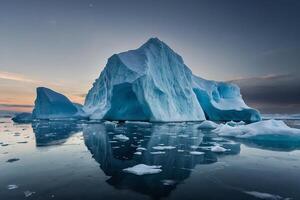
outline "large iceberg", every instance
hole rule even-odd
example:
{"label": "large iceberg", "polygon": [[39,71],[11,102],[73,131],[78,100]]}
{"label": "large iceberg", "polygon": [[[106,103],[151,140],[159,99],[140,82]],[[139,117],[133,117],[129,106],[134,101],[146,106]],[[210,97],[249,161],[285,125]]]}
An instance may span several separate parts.
{"label": "large iceberg", "polygon": [[82,117],[83,113],[82,112],[79,104],[75,104],[70,101],[67,97],[48,88],[42,87],[38,87],[36,91],[37,91],[37,96],[35,102],[35,106],[32,114],[34,119],[56,119],[71,118],[75,118]]}
{"label": "large iceberg", "polygon": [[168,121],[198,121],[207,119],[212,120],[241,120],[251,122],[260,120],[260,114],[255,110],[247,106],[242,99],[239,88],[233,84],[206,80],[193,75],[192,71],[184,64],[182,57],[173,51],[168,45],[156,38],[151,38],[138,49],[116,54],[110,57],[104,69],[101,73],[99,78],[94,82],[93,86],[88,93],[85,100],[84,111],[93,119],[122,120]]}

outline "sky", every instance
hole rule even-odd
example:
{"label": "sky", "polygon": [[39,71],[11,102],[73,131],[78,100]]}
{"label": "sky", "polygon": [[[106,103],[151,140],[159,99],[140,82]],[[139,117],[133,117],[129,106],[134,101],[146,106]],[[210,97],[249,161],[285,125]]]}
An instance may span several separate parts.
{"label": "sky", "polygon": [[300,5],[300,1],[294,0],[253,0],[249,1],[233,0],[132,0],[53,0],[49,1],[33,0],[0,0],[0,110],[15,110],[24,111],[32,109],[35,97],[35,88],[39,86],[49,87],[68,96],[72,101],[83,103],[85,95],[106,64],[108,58],[114,54],[132,49],[136,49],[151,37],[157,37],[166,43],[175,51],[182,56],[186,65],[190,67],[194,74],[207,79],[222,81],[231,81],[240,85],[243,97],[248,104],[257,108],[266,113],[300,113]]}

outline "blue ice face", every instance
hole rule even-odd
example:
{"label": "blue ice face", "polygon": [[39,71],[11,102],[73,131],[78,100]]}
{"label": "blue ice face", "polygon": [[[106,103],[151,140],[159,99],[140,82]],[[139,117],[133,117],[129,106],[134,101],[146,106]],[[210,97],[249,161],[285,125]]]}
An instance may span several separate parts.
{"label": "blue ice face", "polygon": [[98,79],[94,83],[86,98],[84,109],[91,118],[99,119],[120,120],[170,121],[196,121],[208,119],[215,120],[233,120],[256,121],[260,120],[260,116],[257,111],[248,107],[244,102],[241,97],[239,88],[235,85],[221,82],[210,81],[194,76],[189,68],[184,64],[183,59],[168,46],[157,38],[152,38],[138,49],[113,55],[109,60],[105,68]]}

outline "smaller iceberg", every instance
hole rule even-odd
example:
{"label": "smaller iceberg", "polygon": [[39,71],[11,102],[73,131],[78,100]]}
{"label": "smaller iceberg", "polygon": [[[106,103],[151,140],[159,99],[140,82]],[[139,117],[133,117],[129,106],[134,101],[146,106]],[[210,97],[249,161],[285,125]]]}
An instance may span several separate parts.
{"label": "smaller iceberg", "polygon": [[56,119],[77,118],[82,118],[84,114],[81,108],[82,106],[79,104],[72,103],[67,97],[48,88],[42,87],[38,87],[36,91],[37,91],[37,96],[35,102],[35,106],[32,114],[34,119]]}
{"label": "smaller iceberg", "polygon": [[12,120],[17,123],[30,123],[32,120],[32,115],[31,113],[23,112],[24,113],[15,114],[17,115],[13,117]]}
{"label": "smaller iceberg", "polygon": [[299,140],[300,142],[300,129],[292,128],[287,126],[283,121],[279,120],[267,120],[263,121],[257,122],[251,124],[231,126],[227,124],[222,124],[212,132],[216,133],[220,136],[227,136],[239,138],[247,138],[261,140],[276,140],[281,141],[294,140],[292,141]]}
{"label": "smaller iceberg", "polygon": [[163,170],[159,169],[161,168],[161,166],[157,166],[155,165],[151,166],[143,164],[139,164],[129,168],[123,169],[123,171],[127,173],[131,173],[137,175],[156,174],[159,173]]}

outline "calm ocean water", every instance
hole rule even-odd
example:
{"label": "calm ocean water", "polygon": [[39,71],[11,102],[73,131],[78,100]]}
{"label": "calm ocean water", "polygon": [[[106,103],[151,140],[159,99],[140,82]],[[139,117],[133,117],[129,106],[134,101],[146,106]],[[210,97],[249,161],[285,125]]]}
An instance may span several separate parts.
{"label": "calm ocean water", "polygon": [[[300,199],[300,142],[270,142],[243,140],[219,137],[208,130],[197,129],[199,123],[138,124],[128,123],[121,124],[81,122],[42,122],[30,124],[14,124],[9,118],[0,118],[0,199],[6,200],[25,199],[83,199],[87,200],[92,199],[184,199],[227,200],[270,199],[274,200],[285,199]],[[126,173],[122,170],[142,163],[148,165],[161,165],[162,172],[155,174],[138,176],[133,174]],[[224,147],[228,151],[222,152],[211,152],[211,147],[217,145]],[[287,122],[290,126],[300,128],[300,120],[288,120]],[[198,156],[197,152],[204,152]]]}

